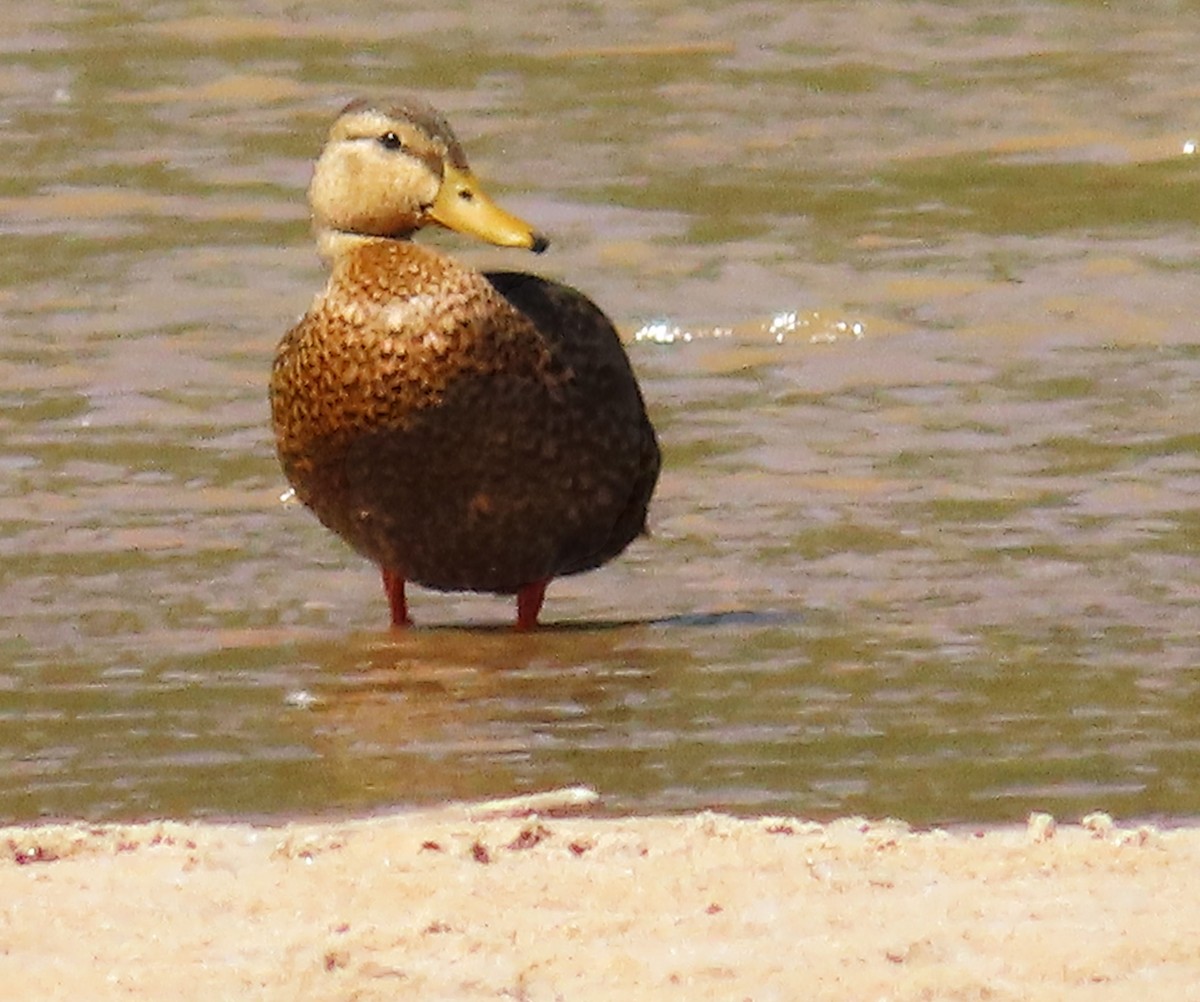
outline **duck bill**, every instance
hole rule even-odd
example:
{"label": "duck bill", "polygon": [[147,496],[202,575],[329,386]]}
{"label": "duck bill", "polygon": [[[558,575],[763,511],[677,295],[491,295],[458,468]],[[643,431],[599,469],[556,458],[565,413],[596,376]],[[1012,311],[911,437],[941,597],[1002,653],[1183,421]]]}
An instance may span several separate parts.
{"label": "duck bill", "polygon": [[524,221],[500,208],[484,192],[470,171],[447,164],[439,193],[430,211],[430,218],[446,228],[482,239],[495,245],[528,249],[538,253],[546,249],[549,241]]}

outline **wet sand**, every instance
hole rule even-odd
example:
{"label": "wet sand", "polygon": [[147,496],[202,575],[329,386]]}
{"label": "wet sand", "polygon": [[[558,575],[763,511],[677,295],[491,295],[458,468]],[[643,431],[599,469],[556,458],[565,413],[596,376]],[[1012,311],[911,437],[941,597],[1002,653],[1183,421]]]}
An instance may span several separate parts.
{"label": "wet sand", "polygon": [[1192,998],[1200,981],[1200,830],[1121,825],[1100,814],[1066,827],[1036,815],[1026,827],[916,832],[899,823],[845,819],[823,825],[787,818],[736,818],[716,814],[608,819],[573,815],[591,796],[576,790],[533,802],[522,800],[351,820],[274,826],[165,822],[120,826],[60,825],[0,829],[0,981],[11,999],[516,999],[520,1000],[703,999],[1097,999]]}

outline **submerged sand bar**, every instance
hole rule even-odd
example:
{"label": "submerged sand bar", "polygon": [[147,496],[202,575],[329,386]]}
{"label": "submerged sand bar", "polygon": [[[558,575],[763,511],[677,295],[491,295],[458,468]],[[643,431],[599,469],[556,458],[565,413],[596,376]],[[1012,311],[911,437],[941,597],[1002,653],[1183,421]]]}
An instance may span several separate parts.
{"label": "submerged sand bar", "polygon": [[78,824],[0,829],[0,978],[7,999],[344,1000],[450,999],[685,1000],[1148,999],[1200,998],[1200,829],[1121,826],[1098,814],[1080,826],[1057,826],[1043,816],[1020,828],[915,832],[900,823],[846,819],[822,825],[786,818],[740,819],[722,815],[610,819],[570,816],[568,809],[591,799],[585,791],[567,791],[532,804],[519,800],[344,821],[265,826],[169,822],[108,826]]}

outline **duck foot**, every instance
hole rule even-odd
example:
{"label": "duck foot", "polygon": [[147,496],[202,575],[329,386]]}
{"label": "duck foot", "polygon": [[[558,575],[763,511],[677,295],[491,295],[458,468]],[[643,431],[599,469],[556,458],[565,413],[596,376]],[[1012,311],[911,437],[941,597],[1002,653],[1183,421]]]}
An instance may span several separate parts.
{"label": "duck foot", "polygon": [[517,631],[525,632],[535,629],[538,624],[538,617],[543,604],[545,593],[550,580],[548,578],[525,585],[519,589],[517,595],[517,616],[515,627]]}
{"label": "duck foot", "polygon": [[405,590],[405,578],[400,574],[390,571],[385,568],[382,572],[383,583],[390,607],[393,628],[405,628],[413,624],[408,614]]}

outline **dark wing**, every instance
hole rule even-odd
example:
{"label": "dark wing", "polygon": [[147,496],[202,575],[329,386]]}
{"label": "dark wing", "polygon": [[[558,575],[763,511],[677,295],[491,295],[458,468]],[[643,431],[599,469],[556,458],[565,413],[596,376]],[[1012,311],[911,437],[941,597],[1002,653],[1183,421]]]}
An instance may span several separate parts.
{"label": "dark wing", "polygon": [[524,272],[488,272],[485,276],[510,303],[534,323],[561,365],[572,372],[572,389],[582,403],[579,409],[589,424],[588,434],[597,453],[598,467],[608,474],[609,486],[626,498],[609,536],[590,555],[579,551],[569,562],[581,570],[610,558],[644,530],[647,506],[655,486],[661,463],[659,448],[632,366],[612,322],[588,297],[568,286]]}

